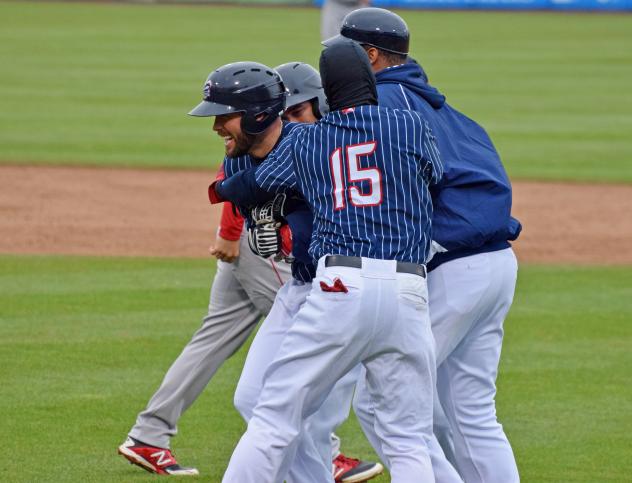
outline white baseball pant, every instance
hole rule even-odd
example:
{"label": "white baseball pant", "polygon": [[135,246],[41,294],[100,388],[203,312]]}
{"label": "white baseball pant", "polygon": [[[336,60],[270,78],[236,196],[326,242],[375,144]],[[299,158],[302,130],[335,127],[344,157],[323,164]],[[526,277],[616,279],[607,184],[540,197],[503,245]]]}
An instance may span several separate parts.
{"label": "white baseball pant", "polygon": [[[291,465],[280,472],[285,476],[278,481],[285,479],[288,483],[321,482],[333,481],[332,472],[332,452],[338,449],[332,442],[332,430],[345,421],[349,414],[355,385],[359,370],[351,371],[336,384],[318,411],[306,421],[296,446],[295,456],[286,459],[286,463]],[[311,289],[311,284],[290,280],[280,289],[270,312],[262,324],[250,348],[235,394],[235,406],[247,422],[251,419],[253,411],[259,399],[263,386],[265,372],[273,360],[298,311],[303,305]]]}
{"label": "white baseball pant", "polygon": [[[324,257],[319,261],[317,273],[308,296],[287,332],[273,361],[265,372],[263,388],[247,429],[234,452],[223,480],[232,483],[275,483],[282,481],[284,468],[288,467],[306,419],[317,411],[338,381],[361,362],[367,371],[366,387],[371,396],[376,432],[381,440],[383,453],[391,464],[392,481],[398,483],[435,482],[426,442],[432,437],[432,403],[435,385],[435,361],[434,346],[428,314],[426,280],[416,275],[396,273],[396,262],[362,258],[362,269],[335,266],[325,267]],[[338,277],[348,289],[348,293],[322,291],[321,282],[331,287]]]}
{"label": "white baseball pant", "polygon": [[[461,476],[466,483],[514,483],[520,481],[512,449],[496,416],[495,403],[496,381],[503,336],[503,323],[513,299],[517,275],[517,261],[511,248],[504,250],[474,255],[444,263],[429,274],[428,284],[432,329],[436,344],[437,362],[437,390],[439,399],[453,435],[454,461]],[[374,418],[366,388],[361,383],[357,386],[354,409],[369,440],[376,440],[373,425]],[[388,456],[381,454],[385,465],[389,465]]]}

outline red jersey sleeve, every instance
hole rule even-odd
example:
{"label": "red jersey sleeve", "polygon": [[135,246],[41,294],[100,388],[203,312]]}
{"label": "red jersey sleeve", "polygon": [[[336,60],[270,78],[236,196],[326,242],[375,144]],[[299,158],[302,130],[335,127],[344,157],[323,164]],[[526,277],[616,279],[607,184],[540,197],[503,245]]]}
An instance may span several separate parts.
{"label": "red jersey sleeve", "polygon": [[211,204],[216,204],[225,201],[216,193],[215,188],[217,184],[221,181],[225,179],[225,175],[223,163],[217,173],[214,181],[209,185],[208,190],[208,194],[209,200]]}
{"label": "red jersey sleeve", "polygon": [[243,229],[244,219],[234,207],[232,203],[228,202],[224,202],[223,205],[222,212],[218,234],[221,238],[231,241],[235,241],[239,240]]}
{"label": "red jersey sleeve", "polygon": [[[239,240],[243,227],[244,220],[232,203],[228,202],[224,202],[223,204],[218,233],[218,236],[226,240],[233,241]],[[209,187],[209,196],[211,203],[215,203],[220,202],[212,200],[211,195],[212,187],[219,181],[225,179],[224,167],[222,163],[216,175],[214,182]]]}

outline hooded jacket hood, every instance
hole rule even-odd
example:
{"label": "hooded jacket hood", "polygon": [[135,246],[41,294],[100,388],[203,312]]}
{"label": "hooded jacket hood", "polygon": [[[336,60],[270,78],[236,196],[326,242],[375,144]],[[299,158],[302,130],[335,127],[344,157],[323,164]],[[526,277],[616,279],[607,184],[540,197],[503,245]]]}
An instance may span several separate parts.
{"label": "hooded jacket hood", "polygon": [[375,74],[378,84],[389,83],[401,84],[408,88],[428,102],[435,110],[442,108],[446,101],[446,97],[437,89],[429,84],[427,76],[421,66],[414,59],[409,59],[408,63],[397,66],[387,68]]}
{"label": "hooded jacket hood", "polygon": [[335,43],[321,53],[319,68],[325,93],[328,100],[330,111],[334,111],[362,105],[377,105],[377,95],[376,80],[371,68],[367,54],[361,46],[353,41],[345,39]]}

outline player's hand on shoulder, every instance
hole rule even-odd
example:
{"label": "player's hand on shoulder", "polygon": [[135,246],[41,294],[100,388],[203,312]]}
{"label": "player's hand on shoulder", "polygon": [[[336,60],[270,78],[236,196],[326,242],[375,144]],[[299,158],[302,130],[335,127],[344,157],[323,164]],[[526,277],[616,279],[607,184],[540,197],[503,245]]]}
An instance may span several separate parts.
{"label": "player's hand on shoulder", "polygon": [[219,260],[230,263],[234,262],[239,256],[239,240],[231,241],[233,240],[226,240],[218,235],[213,245],[209,246],[209,253]]}

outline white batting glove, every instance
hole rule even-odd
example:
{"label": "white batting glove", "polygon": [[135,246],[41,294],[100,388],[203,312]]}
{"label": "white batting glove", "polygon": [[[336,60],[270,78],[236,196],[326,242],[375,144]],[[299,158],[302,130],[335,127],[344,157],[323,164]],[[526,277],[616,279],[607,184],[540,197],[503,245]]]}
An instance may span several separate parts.
{"label": "white batting glove", "polygon": [[275,222],[260,224],[248,229],[248,240],[249,246],[252,252],[259,256],[266,258],[277,255],[281,252],[282,244],[281,236],[279,230],[280,223]]}

